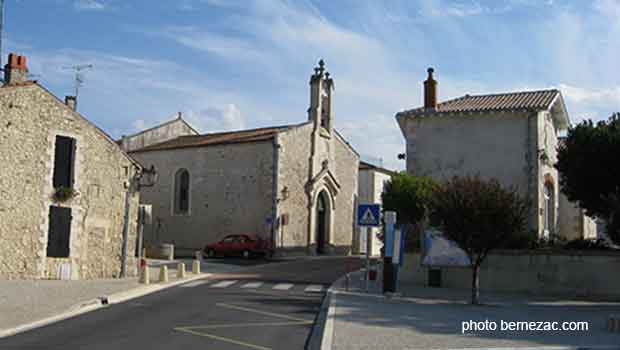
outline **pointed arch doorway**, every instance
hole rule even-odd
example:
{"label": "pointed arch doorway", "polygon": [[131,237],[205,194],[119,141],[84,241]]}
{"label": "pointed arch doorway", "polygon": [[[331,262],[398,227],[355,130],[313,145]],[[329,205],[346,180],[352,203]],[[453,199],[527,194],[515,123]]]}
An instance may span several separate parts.
{"label": "pointed arch doorway", "polygon": [[329,200],[325,191],[321,191],[317,198],[315,213],[316,217],[315,234],[316,250],[316,254],[321,255],[327,252],[326,246],[329,241],[329,232],[328,232],[330,225],[329,226],[330,214],[330,205]]}

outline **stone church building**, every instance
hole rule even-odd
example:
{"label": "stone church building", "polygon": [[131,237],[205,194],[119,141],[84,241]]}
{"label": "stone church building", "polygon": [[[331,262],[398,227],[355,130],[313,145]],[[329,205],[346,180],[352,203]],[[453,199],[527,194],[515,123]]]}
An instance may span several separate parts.
{"label": "stone church building", "polygon": [[134,249],[139,196],[132,186],[135,174],[142,169],[111,138],[75,110],[76,102],[75,97],[67,97],[64,103],[35,81],[27,81],[26,57],[11,54],[4,70],[5,75],[4,84],[0,89],[0,279],[82,279],[114,277],[120,275],[124,232],[127,239],[127,276],[135,273]]}
{"label": "stone church building", "polygon": [[424,106],[396,113],[396,118],[406,142],[407,173],[418,175],[426,175],[442,182],[454,176],[479,175],[484,178],[496,178],[502,185],[516,187],[523,198],[530,201],[529,230],[540,238],[558,236],[570,239],[591,237],[594,223],[572,204],[565,200],[559,189],[558,172],[554,167],[560,135],[571,125],[561,92],[556,89],[480,95],[466,95],[439,103],[437,97],[437,82],[433,76],[433,69],[429,68],[428,77],[424,84]]}
{"label": "stone church building", "polygon": [[[202,249],[206,244],[218,241],[228,234],[255,234],[272,241],[277,253],[290,254],[341,254],[350,252],[353,238],[354,224],[354,207],[356,203],[359,156],[347,141],[334,129],[333,102],[333,81],[321,60],[310,80],[310,103],[307,120],[299,124],[219,133],[196,134],[191,128],[173,126],[180,136],[161,142],[146,144],[142,148],[130,150],[130,154],[146,167],[154,166],[159,175],[157,185],[141,192],[142,203],[152,204],[153,224],[145,228],[145,244],[173,243],[177,253],[187,253]],[[168,138],[173,132],[171,125],[185,123],[180,117],[173,124],[168,123],[148,131]],[[123,143],[127,145],[136,144],[130,135]]]}

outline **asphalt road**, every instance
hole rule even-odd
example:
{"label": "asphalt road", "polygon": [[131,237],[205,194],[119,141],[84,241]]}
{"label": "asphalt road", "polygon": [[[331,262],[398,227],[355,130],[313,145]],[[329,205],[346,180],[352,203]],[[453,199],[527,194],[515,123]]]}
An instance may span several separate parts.
{"label": "asphalt road", "polygon": [[[150,295],[100,309],[77,317],[11,337],[0,339],[0,349],[63,349],[170,349],[193,348],[226,350],[255,349],[303,349],[310,334],[327,286],[347,271],[359,268],[361,262],[354,258],[328,258],[305,259],[254,266],[237,272],[214,275],[203,283],[197,282],[164,290]],[[318,286],[323,286],[321,293],[316,291]]]}

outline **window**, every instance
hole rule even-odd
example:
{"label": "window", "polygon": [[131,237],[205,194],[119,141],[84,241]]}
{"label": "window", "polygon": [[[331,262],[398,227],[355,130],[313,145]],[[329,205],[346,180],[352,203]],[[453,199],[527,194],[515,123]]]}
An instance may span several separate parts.
{"label": "window", "polygon": [[174,208],[174,214],[181,215],[189,213],[189,199],[190,177],[189,172],[185,169],[180,169],[175,176],[175,185]]}
{"label": "window", "polygon": [[54,206],[50,206],[49,211],[49,222],[48,233],[47,254],[48,257],[69,257],[69,253],[70,233],[72,216],[71,213],[71,208]]}
{"label": "window", "polygon": [[54,167],[53,176],[53,187],[56,188],[62,187],[73,188],[74,180],[74,168],[76,144],[75,139],[63,136],[56,136],[55,145]]}

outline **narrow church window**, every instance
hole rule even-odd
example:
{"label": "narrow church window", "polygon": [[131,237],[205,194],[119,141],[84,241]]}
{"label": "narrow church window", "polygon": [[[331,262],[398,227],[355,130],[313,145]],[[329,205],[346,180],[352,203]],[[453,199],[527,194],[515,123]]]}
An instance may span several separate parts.
{"label": "narrow church window", "polygon": [[76,145],[75,139],[64,136],[56,136],[55,145],[54,167],[53,176],[53,187],[57,188],[61,187],[72,188],[74,183],[74,169]]}
{"label": "narrow church window", "polygon": [[187,214],[189,211],[189,199],[190,177],[189,172],[185,169],[180,169],[175,176],[175,186],[174,209],[174,214]]}
{"label": "narrow church window", "polygon": [[71,214],[71,208],[53,206],[49,206],[49,213],[48,239],[47,248],[47,257],[69,257],[69,247],[72,215]]}

